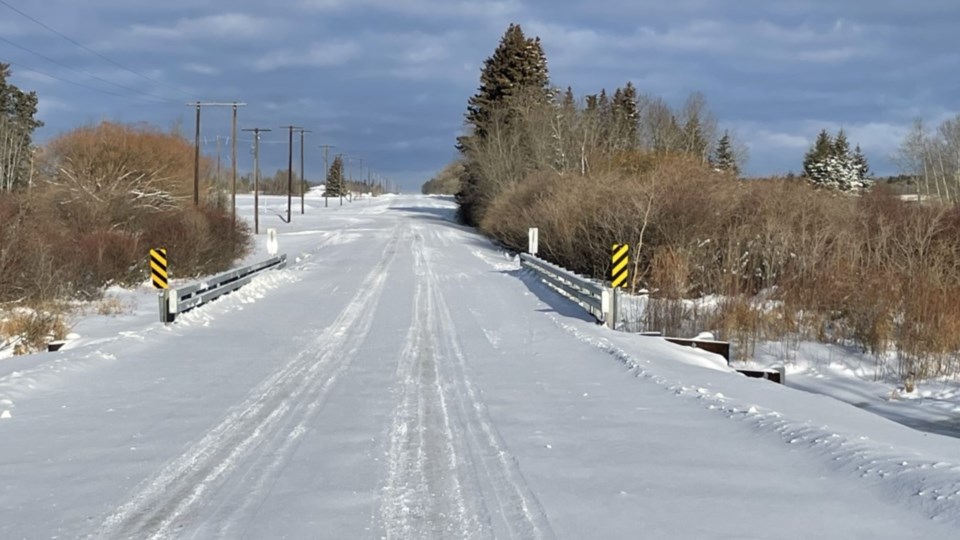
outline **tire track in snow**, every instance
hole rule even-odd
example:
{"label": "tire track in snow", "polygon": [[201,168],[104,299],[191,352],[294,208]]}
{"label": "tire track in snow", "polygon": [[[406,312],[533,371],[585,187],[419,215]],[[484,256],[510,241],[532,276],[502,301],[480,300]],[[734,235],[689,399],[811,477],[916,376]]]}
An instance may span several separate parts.
{"label": "tire track in snow", "polygon": [[[335,383],[353,363],[356,354],[367,337],[372,326],[380,293],[378,292],[373,301],[364,306],[362,318],[346,333],[347,341],[334,352],[343,360],[332,367],[333,371],[324,381],[296,403],[297,409],[303,413],[289,415],[289,421],[277,432],[287,434],[282,437],[275,437],[266,442],[266,447],[249,460],[245,472],[230,492],[232,496],[224,497],[225,504],[220,506],[213,511],[208,522],[217,526],[217,533],[206,530],[199,531],[195,537],[239,538],[244,536],[243,524],[254,516],[257,508],[269,492],[278,475],[298,447],[302,436],[306,434],[312,421],[321,410],[327,396]],[[409,231],[403,228],[398,239],[384,249],[392,259],[398,251],[397,244],[406,238]],[[387,276],[388,264],[377,277],[376,287],[381,290]],[[360,287],[367,287],[371,285],[365,282]],[[243,501],[238,505],[233,502],[238,500]]]}
{"label": "tire track in snow", "polygon": [[[417,279],[413,321],[397,372],[402,388],[402,396],[395,412],[390,441],[389,475],[381,503],[381,517],[387,538],[484,538],[498,536],[517,538],[552,538],[553,534],[544,511],[522,477],[515,461],[493,425],[476,389],[467,376],[466,358],[455,337],[455,326],[424,249],[422,236],[418,232],[414,250]],[[430,400],[435,400],[444,418],[445,453],[430,448],[430,435],[438,432],[431,429]],[[457,513],[451,514],[439,513],[444,497],[455,499]],[[449,483],[446,492],[439,488],[436,474],[444,475]],[[496,502],[495,515],[491,516],[484,500]]]}
{"label": "tire track in snow", "polygon": [[[248,399],[238,406],[218,425],[153,477],[141,484],[130,499],[105,518],[95,538],[140,538],[161,539],[175,537],[186,520],[199,510],[234,471],[259,450],[263,456],[273,451],[278,452],[256,482],[261,488],[271,470],[276,470],[288,457],[309,419],[319,406],[318,401],[329,391],[339,374],[347,368],[358,344],[365,338],[373,317],[374,307],[382,292],[388,269],[396,257],[400,227],[394,230],[381,259],[360,285],[358,291],[333,323],[318,335],[311,345],[291,361],[258,384],[250,393]],[[284,435],[284,427],[295,426]]]}
{"label": "tire track in snow", "polygon": [[451,372],[451,378],[457,399],[457,406],[460,411],[474,461],[478,463],[498,505],[496,533],[513,538],[553,538],[554,534],[544,510],[524,479],[517,463],[493,423],[477,389],[469,378],[466,356],[458,342],[455,324],[447,303],[437,283],[437,274],[430,269],[428,256],[428,278],[433,284],[432,288],[435,296],[432,307],[438,315],[439,323],[434,335],[442,336],[442,347],[450,361],[445,364]]}
{"label": "tire track in snow", "polygon": [[468,501],[460,458],[440,375],[435,342],[430,335],[434,313],[429,304],[430,294],[422,253],[423,237],[417,234],[413,243],[415,281],[412,322],[398,363],[397,376],[401,391],[394,414],[390,436],[387,483],[383,490],[380,514],[386,538],[471,538],[490,535],[483,528],[483,521],[476,519],[477,512]]}

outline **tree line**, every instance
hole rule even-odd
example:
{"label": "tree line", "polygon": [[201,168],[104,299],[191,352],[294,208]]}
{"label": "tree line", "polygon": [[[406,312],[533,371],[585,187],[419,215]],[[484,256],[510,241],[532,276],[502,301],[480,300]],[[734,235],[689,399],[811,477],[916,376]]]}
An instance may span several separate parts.
{"label": "tree line", "polygon": [[[604,90],[577,98],[572,89],[559,90],[551,84],[540,39],[526,37],[519,25],[511,25],[483,66],[477,93],[468,100],[465,131],[455,143],[461,157],[430,181],[430,189],[455,190],[459,217],[512,250],[525,250],[528,227],[540,227],[540,251],[548,260],[601,280],[608,278],[610,245],[620,242],[632,245],[630,290],[649,294],[645,311],[637,317],[638,328],[685,335],[710,330],[737,343],[740,356],[750,357],[757,342],[764,340],[790,341],[789,336],[857,344],[876,355],[878,365],[905,378],[960,374],[960,307],[943,300],[960,294],[960,211],[947,203],[956,195],[948,151],[955,124],[947,124],[934,135],[918,129],[910,140],[908,158],[914,170],[923,172],[926,193],[937,194],[936,205],[903,201],[883,185],[873,186],[868,160],[857,145],[852,151],[845,132],[822,132],[805,157],[801,178],[741,179],[746,153],[730,132],[720,130],[703,94],[695,93],[676,109],[659,97],[642,93],[629,82],[610,93]],[[721,298],[705,307],[695,299],[704,297]]]}

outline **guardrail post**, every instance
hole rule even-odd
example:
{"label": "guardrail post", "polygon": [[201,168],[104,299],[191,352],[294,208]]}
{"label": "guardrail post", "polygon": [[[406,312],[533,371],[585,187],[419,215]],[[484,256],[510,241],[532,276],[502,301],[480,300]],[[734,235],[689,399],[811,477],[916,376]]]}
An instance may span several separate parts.
{"label": "guardrail post", "polygon": [[615,298],[615,292],[605,287],[601,294],[601,314],[607,326],[612,329],[615,329],[616,321],[616,316],[615,311],[616,307]]}
{"label": "guardrail post", "polygon": [[168,294],[168,307],[167,305],[168,312],[167,316],[168,318],[167,322],[174,322],[176,316],[178,312],[178,293],[176,289],[171,289]]}
{"label": "guardrail post", "polygon": [[174,322],[177,313],[178,305],[178,295],[176,289],[166,289],[158,294],[159,301],[160,321],[165,324]]}
{"label": "guardrail post", "polygon": [[528,253],[535,256],[538,252],[538,241],[539,237],[538,234],[539,230],[535,227],[529,228],[528,235]]}

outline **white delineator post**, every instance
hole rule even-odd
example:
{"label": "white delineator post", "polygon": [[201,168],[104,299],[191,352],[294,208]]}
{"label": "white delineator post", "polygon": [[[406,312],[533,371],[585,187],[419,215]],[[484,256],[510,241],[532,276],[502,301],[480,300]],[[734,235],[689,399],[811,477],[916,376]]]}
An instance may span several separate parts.
{"label": "white delineator post", "polygon": [[532,255],[536,255],[538,251],[538,242],[539,238],[538,233],[539,233],[538,228],[534,227],[529,229],[528,234],[528,253]]}
{"label": "white delineator post", "polygon": [[277,255],[278,251],[278,244],[277,233],[276,229],[270,228],[272,229],[268,229],[267,250],[269,255],[273,256]]}

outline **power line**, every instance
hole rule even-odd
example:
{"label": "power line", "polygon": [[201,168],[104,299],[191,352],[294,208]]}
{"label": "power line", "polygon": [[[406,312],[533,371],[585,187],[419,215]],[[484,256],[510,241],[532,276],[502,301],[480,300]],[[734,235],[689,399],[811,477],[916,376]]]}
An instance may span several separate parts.
{"label": "power line", "polygon": [[0,0],[0,5],[3,5],[27,19],[62,38],[76,46],[104,60],[128,72],[138,76],[156,84],[175,90],[187,96],[191,96],[191,93],[177,87],[166,84],[156,80],[144,74],[127,67],[120,63],[98,52],[93,50],[70,37],[40,21],[10,4],[4,0]]}
{"label": "power line", "polygon": [[24,46],[18,44],[6,38],[0,36],[0,40],[12,46],[41,58],[49,62],[80,75],[88,77],[122,89],[127,91],[144,95],[156,100],[168,103],[179,103],[179,102],[129,87],[113,82],[88,72],[78,69]]}
{"label": "power line", "polygon": [[[200,146],[201,148],[201,111],[202,107],[232,107],[233,111],[232,136],[234,141],[236,141],[236,130],[237,124],[236,120],[237,112],[237,108],[241,106],[246,106],[246,103],[235,101],[227,103],[225,102],[206,102],[196,101],[185,105],[196,108],[195,139],[194,185],[194,205],[199,207]],[[234,142],[233,161],[233,182],[235,190],[236,172],[236,163],[235,144]],[[235,194],[234,197],[234,227],[236,223],[235,220]]]}
{"label": "power line", "polygon": [[22,71],[31,72],[55,80],[112,96],[154,104],[170,104],[167,102],[158,102],[152,99],[139,96],[132,96],[125,94],[121,94],[67,79],[58,76],[52,75],[46,72],[32,68],[21,63],[15,62],[7,62],[9,65],[18,67]]}

